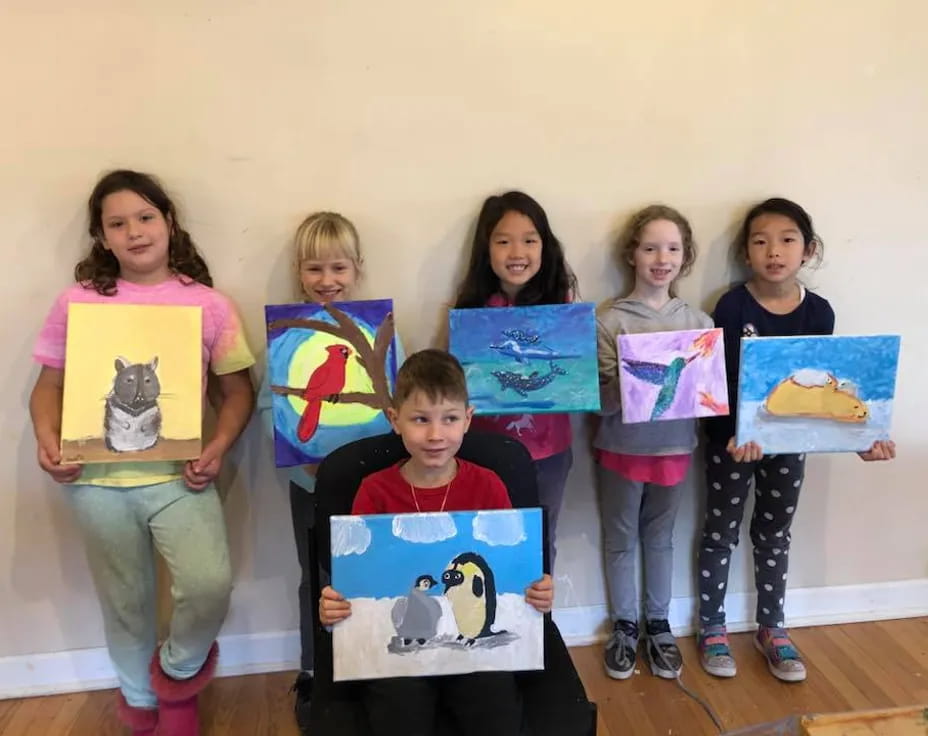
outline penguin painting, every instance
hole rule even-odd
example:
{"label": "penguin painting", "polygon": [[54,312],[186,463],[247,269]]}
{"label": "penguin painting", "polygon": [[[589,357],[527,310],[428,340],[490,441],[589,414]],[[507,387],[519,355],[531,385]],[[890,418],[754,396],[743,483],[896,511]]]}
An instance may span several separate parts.
{"label": "penguin painting", "polygon": [[465,552],[454,558],[442,575],[444,594],[450,602],[459,633],[458,641],[463,640],[466,646],[473,645],[476,639],[495,635],[491,628],[495,620],[497,602],[494,575],[484,558],[474,552]]}
{"label": "penguin painting", "polygon": [[428,595],[438,583],[432,576],[428,574],[417,577],[413,586],[407,597],[399,599],[394,605],[391,612],[392,622],[404,646],[408,646],[415,640],[420,646],[436,636],[438,623],[442,612],[438,601]]}

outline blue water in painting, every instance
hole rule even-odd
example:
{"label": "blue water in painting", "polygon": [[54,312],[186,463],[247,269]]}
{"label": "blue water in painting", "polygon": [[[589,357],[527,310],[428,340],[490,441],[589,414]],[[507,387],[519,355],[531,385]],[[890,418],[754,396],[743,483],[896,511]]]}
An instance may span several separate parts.
{"label": "blue water in painting", "polygon": [[[594,304],[579,304],[526,307],[452,310],[449,317],[450,337],[450,352],[460,360],[465,369],[471,402],[477,414],[502,414],[595,411],[599,409],[599,397]],[[507,372],[527,381],[541,379],[552,374],[552,365],[565,373],[555,372],[550,382],[536,389],[528,389],[525,396],[502,383],[492,372]],[[537,341],[529,342],[504,334],[504,330],[520,330],[537,336]],[[490,346],[503,346],[501,351]]]}
{"label": "blue water in painting", "polygon": [[[274,394],[271,399],[275,434],[275,465],[279,467],[316,463],[334,450],[351,441],[391,431],[386,417],[381,412],[364,424],[344,425],[328,425],[320,423],[318,430],[308,443],[303,443],[295,436],[300,417],[287,397]],[[288,328],[268,330],[268,373],[270,385],[288,385],[289,368],[292,357],[297,349],[316,332],[308,329]],[[346,313],[360,326],[372,334],[393,309],[392,300],[368,300],[364,301],[337,303],[333,305]],[[318,303],[265,306],[266,323],[281,319],[314,319],[334,324],[335,320]],[[396,341],[395,337],[387,353],[387,379],[392,385],[397,369]],[[345,390],[370,390],[370,386],[364,387],[350,386]]]}
{"label": "blue water in painting", "polygon": [[[451,560],[463,552],[474,552],[484,557],[494,574],[497,592],[522,594],[526,587],[542,576],[542,530],[540,509],[519,509],[501,513],[516,515],[514,521],[521,525],[521,538],[503,539],[492,534],[475,538],[474,527],[475,512],[457,512],[438,514],[416,514],[400,515],[407,518],[418,517],[409,523],[428,523],[440,527],[439,541],[423,543],[409,541],[394,535],[394,515],[354,516],[332,516],[331,523],[333,541],[339,537],[338,530],[340,525],[351,540],[347,554],[336,554],[338,544],[333,542],[332,571],[332,586],[346,598],[371,597],[375,598],[394,597],[407,594],[418,575],[430,574],[437,582]],[[488,544],[483,538],[506,543]],[[364,524],[359,534],[358,524]],[[444,589],[439,585],[436,594]]]}

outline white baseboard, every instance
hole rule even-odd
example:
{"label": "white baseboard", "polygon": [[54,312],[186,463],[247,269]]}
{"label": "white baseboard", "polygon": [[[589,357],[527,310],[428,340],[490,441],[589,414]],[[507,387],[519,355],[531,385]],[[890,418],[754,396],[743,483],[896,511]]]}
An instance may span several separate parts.
{"label": "white baseboard", "polygon": [[[93,648],[0,658],[0,699],[13,698],[112,688],[117,686],[116,676],[105,647]],[[221,654],[217,669],[218,677],[299,669],[300,636],[298,631],[281,631],[220,637],[219,642]]]}
{"label": "white baseboard", "polygon": [[[928,615],[928,578],[921,579],[872,584],[789,589],[785,604],[786,626],[795,628],[809,626],[880,620]],[[607,605],[556,609],[553,616],[568,646],[588,645],[605,640],[609,633]],[[730,632],[748,631],[755,627],[756,593],[736,593],[727,595],[725,601],[727,627]],[[696,631],[696,599],[691,597],[672,599],[669,620],[675,635],[689,635]]]}
{"label": "white baseboard", "polygon": [[[928,578],[896,582],[790,590],[786,602],[787,625],[793,627],[891,619],[928,615]],[[0,657],[0,699],[24,697],[116,687],[116,678],[105,647],[86,649],[6,657]],[[299,633],[294,630],[220,637],[221,656],[217,672],[219,677],[298,669]],[[567,644],[574,647],[603,641],[608,633],[608,614],[606,605],[556,609],[553,615]],[[729,631],[743,631],[753,628],[756,596],[750,592],[726,596],[726,610]],[[675,598],[671,605],[670,622],[675,634],[684,635],[694,632],[695,598]]]}

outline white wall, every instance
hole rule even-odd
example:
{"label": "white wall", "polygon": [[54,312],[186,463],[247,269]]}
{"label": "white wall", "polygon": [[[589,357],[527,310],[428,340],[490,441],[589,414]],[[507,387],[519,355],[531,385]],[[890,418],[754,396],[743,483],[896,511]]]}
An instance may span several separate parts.
{"label": "white wall", "polygon": [[[632,209],[658,198],[691,216],[703,252],[681,295],[707,309],[732,278],[726,246],[746,204],[775,193],[795,198],[810,209],[826,242],[826,264],[810,280],[835,306],[839,333],[902,332],[903,350],[894,433],[901,457],[893,464],[865,465],[852,456],[812,457],[795,531],[790,586],[814,588],[928,578],[925,410],[926,327],[917,295],[924,285],[928,101],[925,90],[927,6],[918,0],[864,0],[840,5],[812,1],[614,3],[603,0],[473,0],[467,3],[359,0],[187,1],[46,3],[7,0],[0,11],[0,248],[5,266],[0,444],[0,658],[101,646],[101,624],[79,542],[58,488],[37,469],[26,401],[37,371],[29,359],[32,342],[48,307],[86,245],[84,203],[97,176],[109,167],[128,166],[159,173],[175,194],[221,289],[238,301],[255,348],[263,351],[262,304],[290,299],[287,237],[311,209],[334,208],[355,219],[367,250],[366,296],[395,297],[400,331],[411,350],[427,345],[459,271],[470,227],[484,196],[509,187],[522,187],[542,201],[579,277],[584,298],[597,302],[621,288],[609,251],[622,220]],[[284,486],[271,467],[269,445],[253,425],[231,459],[224,488],[237,584],[226,635],[293,630],[297,571]],[[582,420],[562,524],[558,601],[561,607],[596,607],[604,602],[598,527]],[[699,502],[694,496],[680,510],[675,594],[692,596],[692,554]],[[751,589],[744,549],[731,591]]]}

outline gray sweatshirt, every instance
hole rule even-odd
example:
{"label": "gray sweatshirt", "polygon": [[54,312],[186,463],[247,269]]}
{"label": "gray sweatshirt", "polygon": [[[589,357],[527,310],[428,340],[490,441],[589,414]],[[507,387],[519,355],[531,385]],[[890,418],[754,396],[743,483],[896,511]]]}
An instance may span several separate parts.
{"label": "gray sweatshirt", "polygon": [[691,453],[697,444],[695,419],[668,420],[629,424],[622,423],[619,385],[617,335],[626,334],[712,328],[714,324],[710,316],[700,310],[692,308],[679,298],[672,298],[661,310],[656,310],[644,303],[631,298],[618,298],[601,304],[597,310],[597,330],[599,377],[601,400],[601,422],[593,444],[596,448],[610,452],[635,455],[670,455]]}

